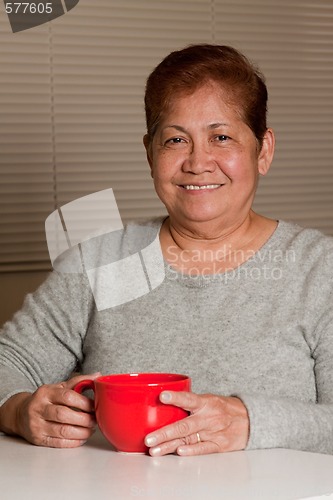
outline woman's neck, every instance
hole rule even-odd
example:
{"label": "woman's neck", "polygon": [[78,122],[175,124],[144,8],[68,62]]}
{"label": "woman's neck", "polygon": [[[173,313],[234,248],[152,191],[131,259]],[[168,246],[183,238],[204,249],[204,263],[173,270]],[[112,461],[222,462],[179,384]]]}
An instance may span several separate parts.
{"label": "woman's neck", "polygon": [[211,225],[200,229],[200,233],[188,227],[183,227],[170,218],[165,219],[161,229],[160,236],[162,251],[165,259],[178,270],[185,273],[193,273],[214,274],[236,268],[247,260],[262,247],[276,229],[277,222],[250,212],[247,218],[227,228],[220,227],[212,229]]}

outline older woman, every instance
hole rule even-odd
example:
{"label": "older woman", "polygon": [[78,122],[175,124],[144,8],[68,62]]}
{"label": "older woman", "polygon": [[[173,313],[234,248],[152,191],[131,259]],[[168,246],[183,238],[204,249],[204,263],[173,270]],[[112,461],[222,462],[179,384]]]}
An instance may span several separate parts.
{"label": "older woman", "polygon": [[[266,124],[267,91],[262,76],[239,52],[227,46],[197,45],[172,53],[164,59],[148,78],[146,93],[147,132],[144,143],[156,191],[167,209],[168,217],[126,226],[124,240],[134,248],[144,229],[147,243],[158,240],[158,251],[164,260],[165,276],[162,283],[137,299],[98,311],[85,275],[52,274],[36,293],[27,297],[24,307],[4,329],[0,338],[0,428],[8,433],[18,434],[35,444],[60,447],[72,447],[82,444],[91,434],[95,425],[89,399],[71,390],[80,377],[67,380],[73,369],[79,365],[82,372],[174,371],[188,373],[193,379],[193,393],[163,392],[161,396],[162,403],[177,405],[189,411],[190,415],[180,422],[158,430],[145,438],[153,456],[175,453],[186,455],[270,447],[285,447],[333,454],[333,315],[331,304],[333,285],[333,239],[318,232],[258,215],[251,209],[259,177],[267,173],[274,153],[274,133]],[[105,241],[98,251],[103,254],[107,245]]]}

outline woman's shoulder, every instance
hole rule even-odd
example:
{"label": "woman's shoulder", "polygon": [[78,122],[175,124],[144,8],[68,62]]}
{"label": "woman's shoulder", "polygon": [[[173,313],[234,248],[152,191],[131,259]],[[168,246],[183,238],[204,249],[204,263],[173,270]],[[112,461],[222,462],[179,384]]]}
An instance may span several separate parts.
{"label": "woman's shoulder", "polygon": [[112,231],[100,232],[94,234],[62,253],[53,263],[53,268],[61,273],[68,274],[81,274],[88,270],[120,260],[133,254],[143,249],[153,242],[157,237],[165,216],[141,219],[127,221],[123,226]]}
{"label": "woman's shoulder", "polygon": [[308,242],[315,243],[321,245],[333,245],[333,236],[326,234],[322,231],[318,229],[309,227],[305,227],[293,222],[284,220],[280,220],[278,224],[278,229],[279,235],[286,239],[290,239],[292,241],[296,241],[301,245],[307,244]]}
{"label": "woman's shoulder", "polygon": [[160,228],[165,217],[154,217],[156,218],[142,219],[129,221],[124,224],[123,228],[103,234],[85,241],[81,245],[81,253],[85,269],[87,270],[109,264],[123,259],[142,250],[151,244],[158,236]]}
{"label": "woman's shoulder", "polygon": [[310,264],[311,261],[318,261],[318,259],[329,259],[333,262],[333,237],[324,233],[318,229],[305,227],[293,222],[281,220],[278,225],[276,233],[276,238],[277,244],[285,248],[286,251],[293,251],[297,260],[303,260],[304,263]]}
{"label": "woman's shoulder", "polygon": [[143,218],[126,221],[124,227],[123,232],[134,238],[137,237],[141,237],[143,234],[147,237],[151,236],[156,237],[166,216],[157,216],[159,217],[147,218]]}

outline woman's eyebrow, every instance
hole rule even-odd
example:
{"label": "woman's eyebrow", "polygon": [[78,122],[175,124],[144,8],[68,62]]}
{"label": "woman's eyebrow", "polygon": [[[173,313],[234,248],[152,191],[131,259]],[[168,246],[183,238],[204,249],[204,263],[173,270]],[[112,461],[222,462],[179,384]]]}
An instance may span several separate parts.
{"label": "woman's eyebrow", "polygon": [[173,124],[169,125],[167,125],[161,130],[165,130],[169,128],[172,128],[182,132],[187,133],[186,129],[183,127],[179,125]]}
{"label": "woman's eyebrow", "polygon": [[209,129],[214,129],[218,128],[222,126],[230,126],[227,123],[223,122],[216,122],[218,123],[213,123],[208,126]]}
{"label": "woman's eyebrow", "polygon": [[[187,133],[187,130],[183,127],[179,125],[173,124],[169,124],[171,125],[167,125],[161,130],[165,130],[169,128],[172,128],[182,132]],[[224,122],[217,122],[215,123],[209,124],[207,128],[210,130],[212,130],[218,128],[222,126],[229,126],[229,124]]]}

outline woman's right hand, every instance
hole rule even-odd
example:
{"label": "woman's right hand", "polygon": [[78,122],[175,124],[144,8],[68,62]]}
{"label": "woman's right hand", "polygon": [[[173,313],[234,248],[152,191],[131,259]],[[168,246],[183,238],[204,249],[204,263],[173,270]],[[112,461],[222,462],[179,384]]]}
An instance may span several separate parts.
{"label": "woman's right hand", "polygon": [[65,382],[41,386],[33,394],[27,393],[22,393],[12,396],[0,409],[0,429],[9,434],[15,434],[21,436],[31,443],[36,445],[59,448],[73,448],[84,444],[93,433],[96,427],[96,421],[93,413],[94,409],[94,402],[83,395],[76,393],[73,389],[78,382],[85,379],[94,379],[102,374],[98,373],[90,375],[76,376]]}

